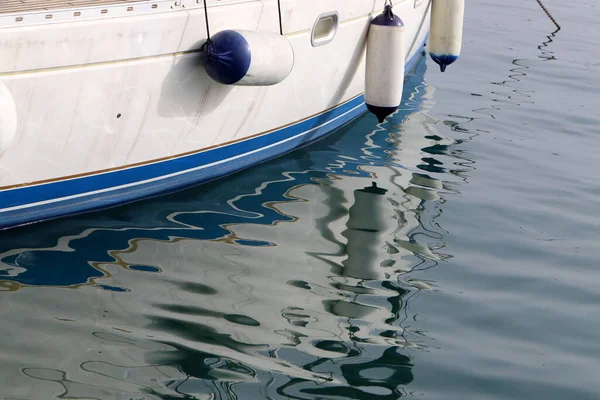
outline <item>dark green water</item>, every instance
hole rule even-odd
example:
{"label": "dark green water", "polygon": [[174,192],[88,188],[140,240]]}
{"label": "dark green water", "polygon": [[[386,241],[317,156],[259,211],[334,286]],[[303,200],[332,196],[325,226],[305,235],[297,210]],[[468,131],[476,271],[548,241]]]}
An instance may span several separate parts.
{"label": "dark green water", "polygon": [[281,158],[208,185],[169,196],[111,210],[0,233],[0,399],[395,399],[401,397],[440,399],[590,399],[600,398],[599,287],[600,184],[597,177],[600,116],[598,112],[600,7],[594,0],[544,1],[564,28],[557,34],[534,0],[481,1],[468,3],[463,56],[443,74],[425,58],[405,84],[404,109],[381,126],[368,114],[325,140]]}

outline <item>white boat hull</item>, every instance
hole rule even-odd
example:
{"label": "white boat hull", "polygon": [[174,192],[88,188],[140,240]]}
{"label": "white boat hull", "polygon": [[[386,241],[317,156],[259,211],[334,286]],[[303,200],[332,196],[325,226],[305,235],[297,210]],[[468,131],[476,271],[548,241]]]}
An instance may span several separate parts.
{"label": "white boat hull", "polygon": [[[270,87],[231,87],[213,82],[202,69],[199,48],[206,38],[204,10],[198,5],[183,9],[150,11],[130,16],[97,17],[83,20],[25,24],[27,16],[19,23],[0,25],[0,81],[7,89],[0,92],[0,104],[15,104],[16,120],[2,124],[17,127],[0,132],[0,222],[0,227],[5,228],[70,214],[117,205],[193,185],[225,175],[281,154],[322,137],[364,112],[365,43],[370,19],[383,8],[383,1],[367,2],[360,0],[315,0],[309,5],[299,0],[286,3],[282,11],[284,32],[296,52],[294,70],[284,82]],[[211,32],[234,28],[279,31],[276,1],[246,0],[209,8]],[[405,22],[407,33],[407,70],[420,57],[429,29],[429,2],[397,1],[394,10]],[[311,30],[318,15],[337,10],[340,23],[332,43],[315,47],[311,43]]]}

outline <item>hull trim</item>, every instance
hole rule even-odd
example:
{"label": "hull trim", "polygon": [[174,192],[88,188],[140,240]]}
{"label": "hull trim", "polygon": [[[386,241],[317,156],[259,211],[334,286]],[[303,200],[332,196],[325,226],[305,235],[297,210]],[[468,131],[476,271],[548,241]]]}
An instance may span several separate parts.
{"label": "hull trim", "polygon": [[363,107],[364,101],[355,107],[339,116],[329,120],[322,124],[309,130],[288,138],[276,143],[260,148],[255,149],[238,155],[193,168],[172,173],[167,175],[163,175],[141,181],[137,181],[119,186],[113,186],[104,189],[82,193],[70,196],[58,198],[53,198],[49,200],[12,207],[7,208],[0,210],[0,213],[13,211],[31,207],[40,206],[73,199],[105,193],[110,191],[124,189],[140,185],[148,184],[162,180],[172,178],[184,174],[212,167],[229,162],[261,152],[283,144],[306,135],[334,122]]}
{"label": "hull trim", "polygon": [[317,117],[342,106],[360,97],[363,94],[358,94],[350,99],[333,107],[302,119],[273,129],[258,133],[253,135],[219,144],[174,155],[125,165],[121,166],[84,173],[49,179],[20,184],[5,186],[0,188],[0,193],[4,191],[48,184],[61,181],[61,182],[91,176],[100,175],[117,171],[130,169],[176,159],[200,153],[241,142],[277,131],[311,119]]}
{"label": "hull trim", "polygon": [[[238,171],[288,152],[315,141],[348,123],[365,112],[364,95],[360,94],[335,107],[291,124],[236,141],[163,159],[147,161],[138,165],[129,165],[106,171],[98,171],[82,176],[63,177],[49,182],[41,182],[9,188],[0,188],[0,229],[8,228],[48,219],[111,207],[201,184]],[[404,68],[409,72],[424,53],[419,48]]]}

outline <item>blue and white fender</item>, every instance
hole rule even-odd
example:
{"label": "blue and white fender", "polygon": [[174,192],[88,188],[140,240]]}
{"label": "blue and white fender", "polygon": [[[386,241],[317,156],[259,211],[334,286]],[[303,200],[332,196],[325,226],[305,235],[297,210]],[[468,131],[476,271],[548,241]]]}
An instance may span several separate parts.
{"label": "blue and white fender", "polygon": [[430,55],[433,60],[440,65],[441,72],[444,72],[447,66],[451,64],[458,59],[461,51],[462,43],[464,12],[465,5],[464,0],[433,0],[432,7],[429,45]]}
{"label": "blue and white fender", "polygon": [[289,41],[284,37],[276,33],[240,30],[226,30],[213,35],[204,48],[204,66],[207,73],[216,82],[227,85],[263,86],[274,85],[284,80],[292,71],[294,64],[294,51]]}
{"label": "blue and white fender", "polygon": [[367,107],[382,123],[386,117],[396,111],[400,105],[402,96],[406,58],[406,45],[405,28],[401,19],[393,13],[392,6],[386,5],[384,12],[373,19],[370,25],[367,41],[365,97]]}

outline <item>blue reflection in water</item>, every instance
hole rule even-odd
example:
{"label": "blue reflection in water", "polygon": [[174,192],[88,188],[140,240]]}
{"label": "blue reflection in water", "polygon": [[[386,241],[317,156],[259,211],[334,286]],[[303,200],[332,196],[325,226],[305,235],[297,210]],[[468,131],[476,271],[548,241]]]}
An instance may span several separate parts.
{"label": "blue reflection in water", "polygon": [[[460,165],[448,170],[442,158],[451,154],[453,145],[428,127],[436,123],[425,114],[414,116],[424,107],[426,61],[422,60],[405,83],[404,108],[391,119],[373,130],[373,118],[367,114],[319,143],[225,179],[179,193],[107,211],[64,219],[0,233],[0,288],[11,290],[89,285],[120,295],[138,296],[124,280],[115,286],[105,265],[117,266],[133,273],[161,276],[166,266],[125,262],[122,254],[134,252],[140,242],[215,241],[241,248],[274,248],[283,244],[257,236],[243,237],[232,226],[276,226],[282,223],[295,223],[299,217],[280,211],[285,204],[320,202],[330,212],[315,219],[314,232],[334,250],[305,251],[309,258],[331,269],[323,284],[310,277],[287,280],[288,287],[323,299],[320,310],[309,309],[303,304],[282,306],[279,324],[285,328],[272,331],[282,343],[239,339],[273,321],[225,309],[206,300],[235,294],[226,279],[210,281],[169,280],[186,299],[175,302],[154,301],[144,315],[151,323],[137,328],[146,332],[144,339],[98,331],[92,333],[104,346],[120,342],[142,350],[144,366],[91,359],[80,364],[79,371],[139,385],[142,398],[282,398],[305,399],[335,398],[394,399],[407,394],[403,387],[413,381],[413,359],[401,350],[425,346],[416,339],[423,334],[410,332],[408,304],[421,290],[434,290],[433,283],[409,278],[407,272],[434,267],[448,255],[442,254],[444,231],[435,220],[441,214],[442,191],[453,191],[453,186],[434,177],[436,173],[461,177]],[[114,389],[87,386],[70,378],[62,371],[31,367],[21,371],[35,381],[52,381],[65,389],[62,398],[91,397],[99,389],[98,398],[112,398]],[[294,195],[296,189],[310,185],[327,187],[325,199],[303,199]],[[361,185],[348,193],[331,183],[348,178],[360,179]],[[418,136],[424,147],[406,150],[408,135]],[[406,122],[412,114],[422,130],[408,132]],[[371,326],[371,316],[382,311],[382,323]],[[333,226],[343,218],[349,219],[340,233]],[[327,331],[327,337],[310,337],[306,332],[320,331]],[[372,170],[387,171],[388,181],[383,180]],[[394,210],[393,219],[383,211]],[[399,183],[403,176],[409,177],[403,185]]]}
{"label": "blue reflection in water", "polygon": [[[272,225],[278,222],[292,222],[294,218],[280,213],[268,204],[296,201],[287,195],[291,188],[325,179],[332,173],[338,176],[371,177],[363,166],[379,166],[405,168],[393,156],[399,144],[389,138],[389,125],[400,123],[407,115],[420,109],[423,93],[422,81],[426,68],[425,60],[421,60],[405,85],[405,108],[368,137],[368,145],[364,147],[365,133],[372,128],[372,118],[364,116],[339,132],[308,148],[261,166],[260,174],[244,173],[172,195],[108,211],[58,220],[0,233],[0,276],[9,281],[28,286],[72,286],[92,283],[106,274],[94,265],[116,261],[109,251],[126,248],[131,238],[145,238],[159,240],[169,240],[175,236],[203,240],[212,240],[228,237],[231,233],[226,226],[250,221],[254,224]],[[417,168],[429,172],[446,172],[439,161],[431,157],[425,157]],[[445,154],[448,150],[448,145],[435,145],[421,150],[432,155]],[[233,240],[238,244],[248,246],[265,246],[270,244],[246,238]],[[124,266],[131,269],[154,272],[160,270],[153,266]],[[229,200],[238,193],[246,193],[237,199]],[[332,153],[342,157],[332,161]]]}

